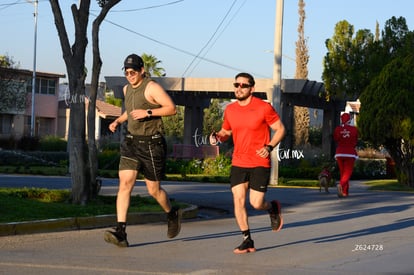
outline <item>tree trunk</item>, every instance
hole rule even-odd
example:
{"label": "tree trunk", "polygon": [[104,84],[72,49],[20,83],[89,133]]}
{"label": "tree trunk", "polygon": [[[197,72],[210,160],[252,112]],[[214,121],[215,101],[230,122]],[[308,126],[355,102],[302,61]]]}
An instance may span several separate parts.
{"label": "tree trunk", "polygon": [[410,142],[405,140],[401,140],[401,141],[395,144],[386,144],[385,146],[387,150],[393,159],[396,165],[395,166],[397,178],[400,183],[414,188],[414,164],[412,160],[414,159],[414,146]]}
{"label": "tree trunk", "polygon": [[99,85],[99,78],[102,64],[99,47],[99,28],[104,19],[111,8],[122,0],[112,0],[102,3],[102,8],[100,13],[93,22],[92,27],[93,60],[92,71],[90,97],[88,111],[88,155],[90,182],[90,187],[91,197],[95,198],[98,194],[100,187],[97,180],[98,174],[98,167],[97,148],[95,136],[96,105],[97,93]]}
{"label": "tree trunk", "polygon": [[[96,101],[96,92],[95,95],[90,97],[88,108],[88,119],[87,117],[88,125],[88,167],[89,171],[88,172],[90,184],[89,183],[90,188],[90,192],[91,198],[96,198],[100,189],[100,184],[98,184],[98,165],[97,148],[95,136],[95,121],[96,115],[95,117]],[[91,86],[91,92],[93,89]]]}
{"label": "tree trunk", "polygon": [[90,0],[84,0],[79,2],[79,10],[75,4],[71,5],[75,29],[75,41],[72,47],[70,45],[61,10],[58,0],[49,0],[54,16],[56,26],[60,41],[69,81],[70,99],[69,144],[69,160],[72,188],[72,192],[71,196],[73,204],[87,204],[90,192],[88,186],[90,180],[86,162],[87,156],[85,136],[85,79],[86,75],[85,68],[85,57],[86,47],[88,43],[87,36],[87,30],[90,4]]}
{"label": "tree trunk", "polygon": [[85,140],[85,128],[84,124],[85,118],[85,108],[84,104],[76,103],[71,105],[70,118],[69,149],[69,155],[70,171],[72,187],[71,199],[73,204],[86,204],[88,200],[87,175],[86,161]]}
{"label": "tree trunk", "polygon": [[309,111],[307,107],[294,106],[294,142],[295,146],[304,146],[308,144],[309,140],[309,130],[310,118]]}

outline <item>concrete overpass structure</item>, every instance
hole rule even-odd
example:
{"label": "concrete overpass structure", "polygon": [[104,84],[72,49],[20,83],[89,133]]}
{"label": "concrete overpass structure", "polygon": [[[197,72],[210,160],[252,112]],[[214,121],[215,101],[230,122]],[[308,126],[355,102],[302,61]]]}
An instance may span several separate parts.
{"label": "concrete overpass structure", "polygon": [[[209,107],[212,98],[234,99],[233,84],[234,78],[185,78],[158,77],[152,78],[159,83],[169,94],[177,105],[185,106],[184,123],[184,144],[193,145],[193,136],[197,128],[202,130],[203,124],[203,110]],[[287,129],[287,135],[283,142],[283,148],[292,148],[293,142],[293,106],[299,106],[319,109],[323,109],[323,135],[322,140],[323,148],[323,152],[329,156],[333,155],[334,145],[332,139],[332,132],[339,122],[340,111],[344,110],[345,104],[345,100],[339,101],[332,100],[328,102],[323,98],[324,89],[323,84],[319,82],[307,80],[287,79],[282,79],[281,84],[280,114]],[[266,100],[272,98],[272,93],[274,88],[272,79],[255,79],[256,83],[255,88],[255,95]],[[114,91],[115,97],[119,98],[123,98],[122,88],[127,82],[124,76],[107,76],[105,79],[108,88]]]}

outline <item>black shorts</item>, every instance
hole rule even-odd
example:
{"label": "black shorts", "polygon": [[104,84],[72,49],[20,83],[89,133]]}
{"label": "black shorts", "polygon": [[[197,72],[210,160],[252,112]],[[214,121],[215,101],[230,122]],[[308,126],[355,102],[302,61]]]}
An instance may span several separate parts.
{"label": "black shorts", "polygon": [[269,184],[270,178],[270,168],[263,167],[243,168],[244,167],[231,166],[231,172],[230,179],[231,187],[246,182],[250,183],[248,187],[256,191],[262,192],[266,192]]}
{"label": "black shorts", "polygon": [[166,161],[166,142],[164,137],[159,134],[151,136],[134,136],[127,134],[123,142],[122,143],[120,151],[121,155],[119,166],[119,170],[135,170],[142,173],[145,178],[152,181],[159,181],[164,178]]}

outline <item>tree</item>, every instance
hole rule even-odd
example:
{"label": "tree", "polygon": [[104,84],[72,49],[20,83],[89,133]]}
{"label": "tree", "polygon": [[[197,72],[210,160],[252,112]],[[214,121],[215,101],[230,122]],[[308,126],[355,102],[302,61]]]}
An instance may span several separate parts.
{"label": "tree", "polygon": [[332,38],[326,40],[325,44],[328,51],[324,58],[324,69],[322,77],[327,95],[329,100],[331,96],[340,96],[344,97],[347,87],[346,83],[347,71],[351,69],[348,67],[349,59],[352,43],[351,42],[354,31],[354,27],[344,20],[337,23],[335,27],[335,32]]}
{"label": "tree", "polygon": [[145,72],[150,76],[164,77],[166,75],[165,73],[165,69],[158,66],[163,62],[159,60],[155,57],[156,56],[145,54],[147,53],[143,53],[141,56],[144,62],[144,64]]}
{"label": "tree", "polygon": [[15,69],[18,69],[18,67],[12,58],[7,55],[0,56],[0,113],[20,113],[24,112],[27,102],[25,80],[16,79]]}
{"label": "tree", "polygon": [[212,131],[217,131],[222,128],[221,127],[223,120],[224,110],[223,105],[226,101],[222,99],[212,99],[210,105],[207,109],[204,110],[203,132],[204,135],[210,135]]}
{"label": "tree", "polygon": [[395,55],[404,45],[407,39],[404,39],[409,32],[406,22],[405,18],[401,17],[397,18],[393,16],[391,19],[387,20],[383,31],[382,32],[382,41],[385,52],[392,59]]}
{"label": "tree", "polygon": [[11,57],[7,55],[0,55],[0,67],[5,68],[18,68],[18,65],[15,64],[15,62],[12,57]]}
{"label": "tree", "polygon": [[[304,23],[306,16],[304,8],[305,4],[303,0],[299,0],[299,18],[298,33],[299,35],[298,40],[296,43],[296,64],[295,79],[308,79],[308,72],[307,65],[309,61],[309,56],[307,46],[307,40],[304,34]],[[310,120],[309,109],[306,107],[294,106],[294,121],[293,119],[294,127],[293,126],[294,134],[294,141],[295,145],[306,145],[309,141],[309,128]]]}
{"label": "tree", "polygon": [[414,55],[410,53],[409,55],[398,57],[385,66],[381,72],[370,84],[364,91],[360,97],[361,107],[358,125],[363,139],[377,145],[384,145],[396,164],[397,175],[399,182],[414,187],[414,83],[414,76],[412,72],[414,65]]}
{"label": "tree", "polygon": [[367,60],[369,60],[369,49],[368,45],[372,45],[374,41],[374,37],[369,30],[359,30],[354,37],[354,27],[344,20],[337,23],[335,27],[335,33],[331,39],[327,39],[325,43],[328,51],[324,58],[324,69],[322,77],[327,95],[327,100],[334,98],[355,100],[369,83],[371,75],[367,74],[368,68],[366,65]]}
{"label": "tree", "polygon": [[118,107],[122,107],[122,100],[121,98],[117,98],[112,94],[106,94],[105,97],[105,102],[116,106]]}
{"label": "tree", "polygon": [[164,125],[165,134],[170,144],[180,143],[183,141],[184,129],[184,115],[185,111],[184,106],[177,106],[177,111],[176,115],[172,116],[162,117],[162,118]]}
{"label": "tree", "polygon": [[382,39],[380,39],[378,33],[379,33],[378,26],[376,28],[376,34],[373,43],[366,45],[365,56],[366,68],[365,72],[361,73],[367,79],[362,84],[366,86],[369,84],[369,81],[379,74],[385,66],[395,58],[399,54],[412,51],[412,45],[409,39],[406,39],[407,35],[410,35],[405,19],[402,17],[399,18],[393,17],[386,21],[382,35]]}
{"label": "tree", "polygon": [[100,26],[110,9],[122,0],[103,0],[97,2],[101,8],[100,12],[93,22],[92,27],[93,60],[92,67],[91,87],[89,96],[88,115],[88,162],[90,186],[90,197],[95,198],[98,194],[100,186],[97,181],[98,172],[97,149],[95,135],[95,124],[96,114],[95,116],[97,94],[99,83],[99,78],[102,65],[102,61],[100,56],[99,41],[99,30]]}
{"label": "tree", "polygon": [[307,45],[307,40],[304,34],[304,24],[306,16],[305,9],[304,11],[305,4],[303,0],[299,0],[299,21],[298,30],[298,39],[295,44],[296,44],[296,62],[295,79],[308,79],[308,70],[307,66],[309,61],[309,57]]}
{"label": "tree", "polygon": [[183,142],[184,128],[184,115],[185,111],[184,106],[177,106],[177,111],[176,115],[172,116],[162,117],[167,145],[167,149],[168,149],[170,153],[174,151],[174,145],[176,144],[180,144]]}
{"label": "tree", "polygon": [[[50,0],[51,6],[55,21],[55,25],[59,36],[63,57],[68,75],[69,89],[71,98],[69,128],[69,157],[72,188],[71,199],[74,204],[85,204],[91,199],[91,182],[95,182],[95,178],[91,179],[91,173],[88,167],[88,150],[86,150],[85,129],[85,80],[86,76],[85,63],[85,57],[86,47],[88,43],[87,34],[87,29],[89,17],[90,0],[85,0],[79,1],[79,8],[74,4],[71,5],[71,9],[75,28],[75,41],[71,48],[59,2],[58,0]],[[102,18],[96,21],[97,29],[95,34],[97,34],[100,24],[99,20],[103,19],[107,12],[104,8],[101,12]],[[101,5],[111,5],[112,2],[119,2],[118,1],[107,1],[97,1]],[[98,64],[100,59],[95,64],[96,60],[94,57],[94,65]],[[99,75],[100,68],[96,71]]]}
{"label": "tree", "polygon": [[376,22],[375,33],[375,37],[374,39],[377,43],[380,39],[380,29],[378,21]]}

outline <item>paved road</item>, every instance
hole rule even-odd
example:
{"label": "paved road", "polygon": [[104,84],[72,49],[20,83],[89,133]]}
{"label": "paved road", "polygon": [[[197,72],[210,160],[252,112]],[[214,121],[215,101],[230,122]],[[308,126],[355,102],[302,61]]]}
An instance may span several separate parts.
{"label": "paved road", "polygon": [[[222,215],[191,219],[184,221],[180,235],[174,239],[167,239],[165,222],[128,226],[129,248],[122,249],[103,242],[104,228],[43,234],[34,234],[0,237],[0,274],[198,274],[392,274],[414,274],[414,233],[414,194],[395,192],[372,192],[356,181],[351,183],[351,197],[338,200],[333,189],[331,194],[320,193],[316,189],[293,188],[270,188],[268,197],[281,199],[286,226],[278,233],[270,231],[268,214],[251,210],[250,225],[257,252],[243,255],[233,255],[232,250],[242,240],[233,217],[231,197],[227,184],[181,183],[167,182],[164,186],[174,199],[209,207],[215,207],[226,210]],[[116,189],[116,180],[104,180],[102,193],[113,194]],[[145,193],[144,185],[139,182],[134,192]],[[0,175],[0,186],[5,186],[8,179]]]}

